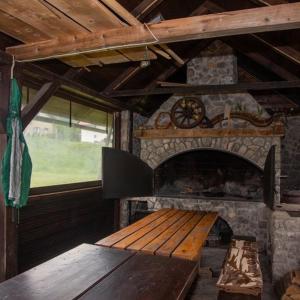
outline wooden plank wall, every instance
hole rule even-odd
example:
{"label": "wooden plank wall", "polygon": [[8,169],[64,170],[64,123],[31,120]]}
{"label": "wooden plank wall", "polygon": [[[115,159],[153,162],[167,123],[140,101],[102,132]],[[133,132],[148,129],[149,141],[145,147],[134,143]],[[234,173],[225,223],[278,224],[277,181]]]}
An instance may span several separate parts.
{"label": "wooden plank wall", "polygon": [[89,189],[80,190],[69,192],[54,193],[46,195],[31,196],[28,205],[20,211],[19,238],[19,251],[18,255],[19,265],[19,272],[24,271],[84,242],[93,243],[112,232],[114,223],[114,201],[104,200],[101,197],[101,188],[91,188]]}

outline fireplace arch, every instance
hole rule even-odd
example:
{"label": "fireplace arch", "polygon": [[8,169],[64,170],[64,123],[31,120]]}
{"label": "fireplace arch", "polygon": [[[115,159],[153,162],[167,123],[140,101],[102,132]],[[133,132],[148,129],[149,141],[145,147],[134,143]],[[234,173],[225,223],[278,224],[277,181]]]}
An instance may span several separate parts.
{"label": "fireplace arch", "polygon": [[195,197],[217,199],[238,200],[259,201],[263,201],[263,170],[252,162],[237,154],[233,154],[227,151],[203,148],[205,149],[200,149],[185,151],[175,155],[162,162],[154,171],[155,196],[170,197],[193,198]]}
{"label": "fireplace arch", "polygon": [[193,150],[210,149],[225,151],[242,157],[253,163],[255,165],[262,169],[264,168],[265,160],[272,145],[278,145],[278,140],[274,137],[224,137],[220,138],[212,137],[207,137],[205,138],[181,138],[159,139],[147,139],[141,141],[141,159],[154,169],[160,165],[160,164],[173,156],[184,152]]}

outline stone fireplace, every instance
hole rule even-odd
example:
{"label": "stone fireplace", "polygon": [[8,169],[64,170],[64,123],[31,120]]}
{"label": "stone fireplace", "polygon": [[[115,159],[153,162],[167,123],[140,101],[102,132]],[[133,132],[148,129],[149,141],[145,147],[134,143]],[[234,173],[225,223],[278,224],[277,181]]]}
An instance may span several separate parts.
{"label": "stone fireplace", "polygon": [[[264,194],[265,184],[263,180],[266,164],[271,148],[275,148],[275,156],[274,207],[280,204],[281,146],[281,135],[277,134],[256,135],[226,134],[228,128],[243,129],[256,128],[246,120],[234,119],[221,122],[214,127],[225,131],[223,135],[188,136],[184,135],[168,136],[168,134],[155,137],[139,136],[138,147],[140,151],[136,154],[154,170],[154,196],[121,199],[121,226],[128,225],[128,203],[142,203],[143,209],[151,211],[165,207],[169,207],[190,210],[217,211],[221,219],[228,224],[234,235],[255,236],[261,251],[267,251],[273,263],[273,274],[275,279],[284,272],[278,267],[281,262],[278,248],[274,249],[274,239],[278,243],[276,233],[273,228],[274,224],[280,223],[273,211],[267,206],[264,200]],[[187,66],[187,84],[227,84],[236,83],[238,79],[236,57],[230,48],[220,43],[216,42],[198,57],[190,61]],[[268,114],[255,100],[249,93],[239,93],[235,94],[193,95],[193,97],[199,97],[205,106],[206,116],[210,119],[217,115],[225,112],[228,108],[232,111],[244,111],[255,115],[259,118],[269,118]],[[170,112],[173,106],[183,95],[173,95],[148,119],[143,122],[141,130],[150,130],[156,128],[157,120],[161,113]]]}
{"label": "stone fireplace", "polygon": [[187,198],[199,197],[210,199],[236,200],[237,201],[245,199],[253,201],[260,201],[263,197],[263,171],[255,165],[237,155],[233,155],[223,151],[208,149],[210,150],[193,150],[185,152],[175,156],[160,164],[154,171],[154,195],[164,197]]}

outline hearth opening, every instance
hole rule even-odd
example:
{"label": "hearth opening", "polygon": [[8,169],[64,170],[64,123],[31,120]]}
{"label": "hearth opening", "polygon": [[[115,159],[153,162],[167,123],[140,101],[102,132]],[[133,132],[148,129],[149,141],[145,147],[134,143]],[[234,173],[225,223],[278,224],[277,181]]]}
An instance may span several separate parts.
{"label": "hearth opening", "polygon": [[229,244],[233,235],[233,231],[227,222],[223,218],[219,217],[218,218],[211,229],[206,242],[206,246],[209,247],[227,247]]}
{"label": "hearth opening", "polygon": [[217,150],[194,150],[179,154],[171,158],[164,162],[155,169],[154,176],[154,187],[156,196],[190,198],[198,197],[203,198],[230,200],[263,201],[263,171],[252,163],[240,156]]}

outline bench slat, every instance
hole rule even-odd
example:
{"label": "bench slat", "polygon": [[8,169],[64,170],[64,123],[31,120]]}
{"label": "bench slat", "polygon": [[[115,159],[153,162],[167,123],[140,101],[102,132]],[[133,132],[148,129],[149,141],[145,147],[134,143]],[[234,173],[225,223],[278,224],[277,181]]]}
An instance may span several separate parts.
{"label": "bench slat", "polygon": [[247,241],[243,240],[233,240],[227,254],[225,259],[223,268],[221,272],[220,276],[216,285],[220,290],[230,294],[238,293],[248,295],[259,296],[262,291],[263,282],[262,277],[258,256],[258,252],[256,242]]}
{"label": "bench slat", "polygon": [[142,249],[142,251],[149,254],[153,254],[167,241],[187,222],[195,215],[195,212],[187,212],[184,216],[180,218],[177,222],[172,225],[165,231],[148,244]]}
{"label": "bench slat", "polygon": [[201,249],[209,233],[217,218],[218,214],[214,212],[206,214],[193,229],[190,233],[184,240],[176,249],[172,254],[172,257],[176,257],[189,260],[198,260],[200,256],[200,252],[199,249]]}
{"label": "bench slat", "polygon": [[172,239],[170,239],[158,249],[155,253],[157,255],[167,256],[171,256],[172,253],[177,247],[179,245],[198,223],[204,215],[204,213],[199,213],[195,215],[177,231],[172,237]]}
{"label": "bench slat", "polygon": [[166,208],[155,212],[136,222],[129,226],[122,229],[107,237],[96,242],[96,245],[110,247],[114,245],[116,243],[130,235],[135,232],[144,227],[155,220],[159,218],[170,211],[172,210],[168,208]]}
{"label": "bench slat", "polygon": [[128,246],[132,244],[136,241],[155,228],[175,214],[177,213],[177,210],[171,210],[167,212],[167,213],[155,220],[138,231],[128,236],[112,246],[115,248],[122,249],[127,249]]}
{"label": "bench slat", "polygon": [[184,211],[177,211],[174,215],[162,223],[157,227],[153,230],[149,232],[145,235],[129,246],[127,249],[132,250],[136,250],[136,251],[140,250],[153,240],[155,238],[163,232],[180,218],[187,212]]}

